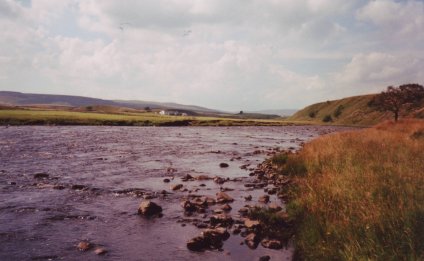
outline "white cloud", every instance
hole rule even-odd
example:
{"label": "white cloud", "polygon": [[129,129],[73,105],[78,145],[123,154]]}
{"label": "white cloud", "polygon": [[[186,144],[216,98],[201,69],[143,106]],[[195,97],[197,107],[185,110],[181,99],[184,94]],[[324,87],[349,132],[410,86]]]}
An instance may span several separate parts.
{"label": "white cloud", "polygon": [[[379,90],[389,84],[424,81],[424,75],[417,69],[423,66],[424,54],[420,47],[423,38],[423,15],[422,2],[414,1],[397,2],[386,0],[369,1],[315,0],[254,0],[214,1],[176,0],[118,1],[70,0],[58,1],[34,0],[26,7],[12,0],[0,0],[0,27],[4,29],[0,41],[0,89],[86,95],[103,98],[173,101],[230,110],[245,110],[299,107],[321,100]],[[391,40],[389,35],[399,35],[398,40]]]}
{"label": "white cloud", "polygon": [[357,16],[359,20],[371,23],[378,27],[379,33],[379,38],[387,41],[385,42],[399,42],[411,47],[410,43],[415,44],[420,41],[420,49],[424,38],[424,2],[411,0],[405,1],[383,0],[377,0],[370,2],[357,12]]}

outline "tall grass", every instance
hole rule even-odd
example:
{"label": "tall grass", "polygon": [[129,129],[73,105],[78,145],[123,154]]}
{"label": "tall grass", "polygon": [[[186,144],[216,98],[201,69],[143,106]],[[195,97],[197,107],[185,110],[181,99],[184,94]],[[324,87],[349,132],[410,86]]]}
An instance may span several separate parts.
{"label": "tall grass", "polygon": [[403,121],[396,124],[386,123],[364,130],[323,136],[306,145],[300,153],[290,155],[282,168],[284,174],[293,175],[293,185],[289,190],[291,200],[288,206],[289,214],[297,220],[296,235],[295,239],[298,258],[309,260],[424,260],[424,121]]}

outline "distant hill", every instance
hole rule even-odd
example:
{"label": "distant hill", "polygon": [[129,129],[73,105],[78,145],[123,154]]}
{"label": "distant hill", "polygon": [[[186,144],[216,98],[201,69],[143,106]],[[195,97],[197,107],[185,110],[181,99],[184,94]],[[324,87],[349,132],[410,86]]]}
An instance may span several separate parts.
{"label": "distant hill", "polygon": [[177,110],[193,114],[218,113],[223,113],[219,111],[198,106],[188,105],[183,105],[175,103],[165,103],[145,101],[134,101],[112,100],[108,100],[93,98],[78,96],[61,95],[39,94],[33,94],[16,92],[6,91],[0,91],[0,104],[12,106],[67,106],[72,107],[95,106],[106,106],[121,107],[135,109],[144,109],[146,106],[152,109],[173,110]]}
{"label": "distant hill", "polygon": [[[297,121],[324,122],[324,118],[331,119],[329,123],[347,125],[361,125],[366,126],[373,125],[385,120],[390,120],[394,118],[391,112],[380,112],[368,106],[369,101],[376,95],[374,94],[370,95],[366,95],[350,97],[342,99],[329,101],[313,104],[304,108],[297,112],[292,116],[288,118],[288,120]],[[400,117],[407,117],[424,118],[424,103],[420,108],[412,111],[404,112]]]}

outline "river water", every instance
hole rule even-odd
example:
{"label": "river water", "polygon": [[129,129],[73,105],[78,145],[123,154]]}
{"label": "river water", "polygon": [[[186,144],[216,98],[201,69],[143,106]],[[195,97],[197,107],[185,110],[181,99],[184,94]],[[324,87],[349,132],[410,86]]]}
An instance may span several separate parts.
{"label": "river water", "polygon": [[[263,190],[251,190],[243,186],[253,168],[278,149],[298,149],[302,143],[320,135],[348,129],[340,127],[306,126],[262,127],[90,127],[25,126],[21,127],[0,127],[0,260],[257,260],[264,255],[269,255],[272,260],[291,260],[293,248],[289,245],[281,250],[272,250],[259,247],[255,251],[241,244],[243,237],[233,235],[226,241],[221,251],[190,252],[186,247],[186,242],[202,231],[189,222],[185,222],[186,217],[180,203],[183,197],[191,193],[214,196],[223,186],[235,200],[231,213],[236,219],[237,209],[245,205],[244,195],[253,195],[253,204],[259,196],[264,194]],[[146,219],[136,214],[138,206],[146,195],[163,207],[163,218]],[[203,175],[224,177],[233,180],[220,185],[212,181],[181,182],[180,178],[187,174],[194,176]],[[83,239],[109,250],[106,255],[98,256],[91,251],[81,252],[75,246]],[[182,183],[186,191],[171,191],[170,186]],[[229,163],[229,168],[219,168],[222,162]],[[37,173],[48,174],[43,178],[34,178]],[[275,196],[270,200],[282,204]],[[163,178],[169,178],[171,183],[164,183]],[[247,169],[240,169],[243,164]]]}

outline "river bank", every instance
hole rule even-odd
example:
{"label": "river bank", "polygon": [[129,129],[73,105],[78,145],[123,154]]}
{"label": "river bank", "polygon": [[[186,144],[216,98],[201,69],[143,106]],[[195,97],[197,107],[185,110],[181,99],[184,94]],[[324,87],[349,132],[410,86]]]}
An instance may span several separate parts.
{"label": "river bank", "polygon": [[307,260],[321,260],[326,259],[343,260],[421,260],[424,256],[424,192],[424,122],[417,120],[404,120],[398,123],[387,122],[368,129],[323,136],[308,143],[297,153],[284,153],[273,157],[270,161],[279,175],[290,180],[288,185],[280,186],[280,191],[284,196],[287,208],[287,219],[292,221],[292,231],[295,238],[296,259]]}

